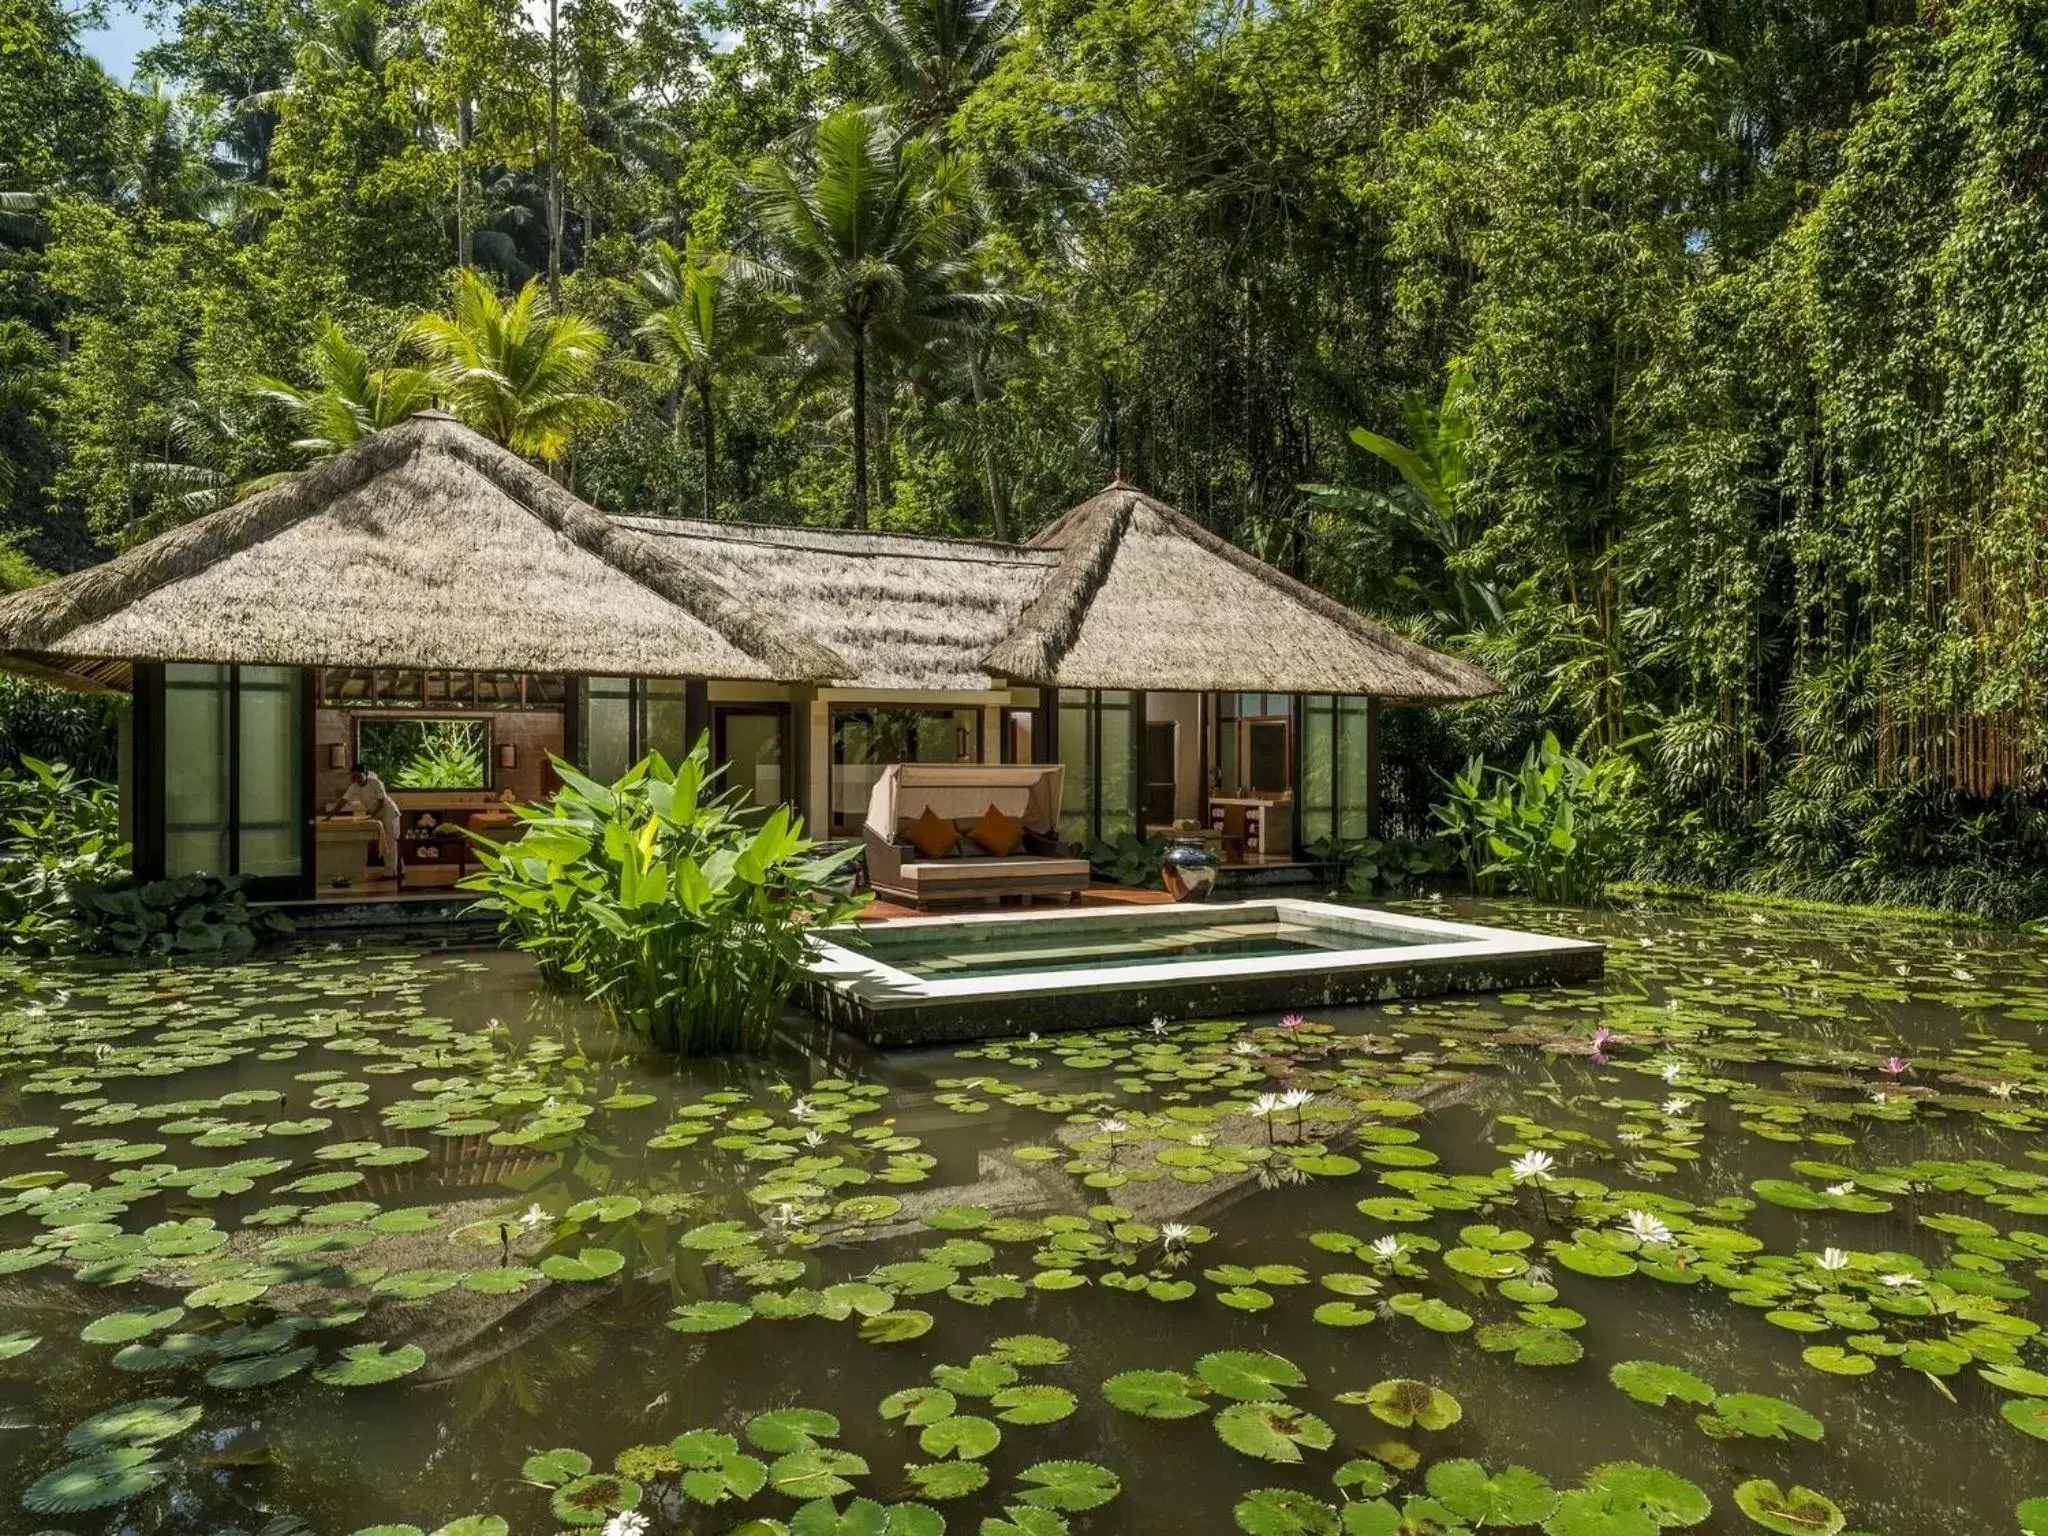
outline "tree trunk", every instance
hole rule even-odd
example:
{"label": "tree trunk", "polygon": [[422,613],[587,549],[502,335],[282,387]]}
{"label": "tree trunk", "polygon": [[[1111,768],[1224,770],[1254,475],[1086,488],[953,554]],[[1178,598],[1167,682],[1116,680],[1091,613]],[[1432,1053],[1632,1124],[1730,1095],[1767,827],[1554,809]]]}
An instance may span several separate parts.
{"label": "tree trunk", "polygon": [[560,300],[561,250],[563,227],[563,189],[560,160],[559,0],[549,0],[548,66],[548,144],[549,172],[547,188],[548,249],[548,290],[551,305],[558,308]]}
{"label": "tree trunk", "polygon": [[[682,412],[682,381],[680,375],[672,377],[666,398],[666,407],[671,430],[671,465],[678,465],[682,457],[685,439],[684,418]],[[679,483],[671,482],[670,503],[675,516],[684,516],[684,505]]]}
{"label": "tree trunk", "polygon": [[[1009,506],[994,443],[988,434],[985,418],[982,422],[982,458],[994,536],[997,541],[1009,542]],[[970,347],[968,354],[968,371],[977,417],[986,418],[984,381],[978,349]]]}
{"label": "tree trunk", "polygon": [[712,381],[707,377],[699,380],[698,389],[702,427],[703,476],[703,500],[702,515],[708,520],[715,516],[716,431],[714,409],[714,393]]}
{"label": "tree trunk", "polygon": [[874,468],[876,500],[885,510],[894,506],[893,403],[892,387],[885,373],[884,384],[873,403],[875,423],[875,461]]}
{"label": "tree trunk", "polygon": [[460,98],[457,108],[457,130],[458,152],[456,193],[458,266],[466,270],[474,265],[473,235],[469,205],[469,148],[473,136],[474,102],[466,94]]}
{"label": "tree trunk", "polygon": [[853,503],[850,527],[864,530],[868,525],[866,423],[867,389],[864,336],[857,331],[853,349],[852,375]]}

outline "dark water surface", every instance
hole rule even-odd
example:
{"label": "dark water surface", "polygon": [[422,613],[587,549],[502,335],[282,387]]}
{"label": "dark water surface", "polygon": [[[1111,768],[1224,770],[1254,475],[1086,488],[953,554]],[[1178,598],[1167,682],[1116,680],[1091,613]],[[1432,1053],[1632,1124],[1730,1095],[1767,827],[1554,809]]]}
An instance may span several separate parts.
{"label": "dark water surface", "polygon": [[[1566,1498],[1523,1507],[1558,1536],[1646,1536],[1655,1531],[2018,1532],[2016,1505],[2047,1492],[2048,1362],[2037,1328],[2048,1261],[2048,950],[2031,936],[1898,922],[1746,913],[1564,913],[1459,903],[1425,910],[1611,941],[1610,978],[1597,989],[1347,1010],[1283,1030],[1271,1019],[879,1055],[794,1021],[771,1058],[683,1063],[641,1052],[504,952],[314,947],[244,965],[143,973],[41,969],[0,1019],[0,1531],[348,1533],[497,1516],[458,1531],[600,1529],[629,1495],[651,1531],[773,1531],[819,1493],[898,1507],[803,1513],[797,1531],[978,1532],[1463,1531],[1477,1512],[1442,1462],[1529,1467]],[[1187,1417],[1151,1418],[1107,1402],[1101,1383],[1125,1371],[1185,1372],[1223,1350],[1281,1356],[1263,1388],[1222,1360],[1190,1380]],[[1346,1395],[1401,1377],[1431,1383],[1463,1410],[1446,1429],[1397,1427]],[[1617,1461],[1667,1469],[1712,1505],[1653,1501],[1569,1492]],[[1644,1403],[1609,1380],[1623,1361],[1681,1367],[1710,1401]],[[744,1498],[681,1480],[670,1442],[700,1428],[736,1437],[680,1447],[764,1488]],[[1760,1478],[1834,1502],[1758,1524],[1735,1497]],[[938,1382],[955,1400],[889,1404],[889,1394]],[[1257,1095],[1293,1088],[1311,1102],[1253,1115]],[[1517,1184],[1509,1164],[1537,1151],[1549,1173]],[[826,1421],[752,1418],[798,1406]]]}

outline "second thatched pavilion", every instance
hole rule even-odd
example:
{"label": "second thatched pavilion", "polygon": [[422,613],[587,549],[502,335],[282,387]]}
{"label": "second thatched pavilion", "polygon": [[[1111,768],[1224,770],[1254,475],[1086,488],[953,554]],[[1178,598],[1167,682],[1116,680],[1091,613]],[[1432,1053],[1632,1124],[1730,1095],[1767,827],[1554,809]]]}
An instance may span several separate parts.
{"label": "second thatched pavilion", "polygon": [[140,879],[200,871],[247,876],[253,894],[283,901],[380,895],[390,888],[362,825],[323,818],[358,760],[376,768],[402,810],[408,885],[451,883],[462,864],[462,826],[491,827],[505,803],[546,793],[552,754],[609,777],[652,748],[674,756],[706,730],[731,780],[758,800],[794,802],[819,836],[855,833],[881,770],[893,762],[1062,762],[1067,768],[1059,828],[1070,845],[1190,824],[1222,830],[1231,862],[1271,872],[1296,866],[1318,839],[1364,837],[1372,828],[1381,707],[1454,702],[1492,692],[1491,679],[1466,663],[1407,641],[1287,577],[1129,486],[1114,483],[1022,546],[907,535],[607,516],[448,418],[429,415],[376,435],[283,485],[172,531],[99,566],[0,601],[0,668],[76,687],[126,690],[134,699],[123,741],[123,801]]}

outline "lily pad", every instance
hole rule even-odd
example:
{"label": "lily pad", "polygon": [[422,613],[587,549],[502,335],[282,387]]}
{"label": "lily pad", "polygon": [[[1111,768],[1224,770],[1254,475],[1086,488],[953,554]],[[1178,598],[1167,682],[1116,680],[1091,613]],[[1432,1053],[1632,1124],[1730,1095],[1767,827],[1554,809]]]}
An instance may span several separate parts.
{"label": "lily pad", "polygon": [[1752,1523],[1783,1536],[1833,1536],[1844,1528],[1847,1519],[1834,1501],[1811,1489],[1799,1485],[1785,1491],[1776,1483],[1763,1479],[1755,1479],[1739,1484],[1734,1493],[1735,1504]]}

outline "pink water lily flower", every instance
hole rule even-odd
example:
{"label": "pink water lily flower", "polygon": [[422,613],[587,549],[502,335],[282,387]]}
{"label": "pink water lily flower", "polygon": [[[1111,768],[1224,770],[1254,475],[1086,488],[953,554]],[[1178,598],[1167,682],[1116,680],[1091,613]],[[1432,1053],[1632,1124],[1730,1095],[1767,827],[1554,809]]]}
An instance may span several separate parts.
{"label": "pink water lily flower", "polygon": [[1878,1070],[1890,1077],[1897,1078],[1907,1073],[1910,1069],[1910,1062],[1894,1054],[1880,1064]]}
{"label": "pink water lily flower", "polygon": [[1305,1021],[1302,1015],[1291,1013],[1282,1017],[1279,1021],[1279,1029],[1291,1031],[1299,1028]]}

